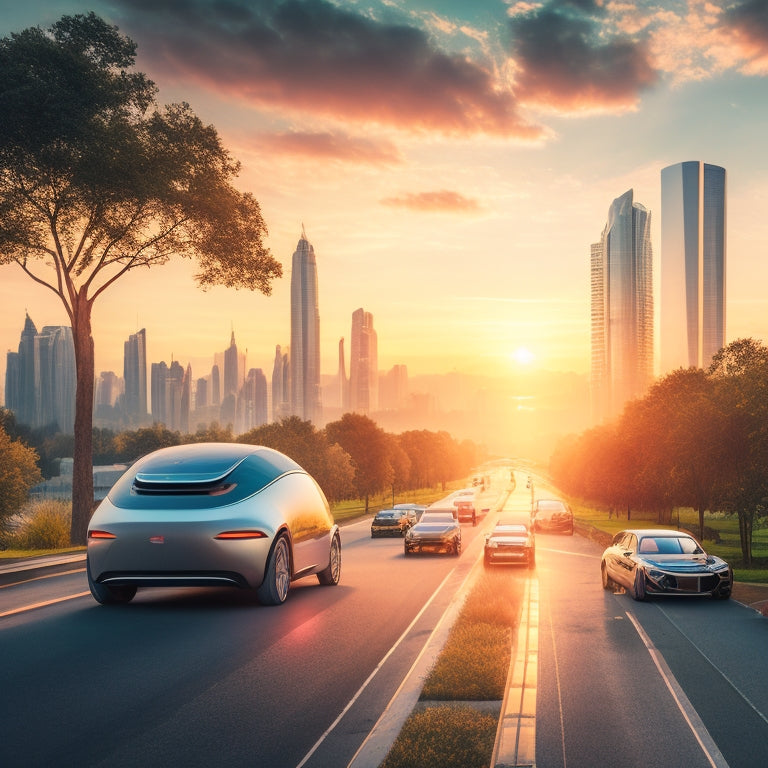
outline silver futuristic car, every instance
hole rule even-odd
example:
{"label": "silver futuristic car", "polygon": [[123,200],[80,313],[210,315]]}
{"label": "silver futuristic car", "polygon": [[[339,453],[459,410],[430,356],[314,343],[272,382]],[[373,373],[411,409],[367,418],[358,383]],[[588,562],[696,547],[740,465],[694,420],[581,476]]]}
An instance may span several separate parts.
{"label": "silver futuristic car", "polygon": [[727,599],[731,593],[733,581],[733,573],[728,563],[716,556],[708,555],[694,537],[680,531],[661,529],[635,529],[620,531],[603,554],[601,563],[602,583],[604,589],[611,589],[616,585],[626,588],[635,600],[642,600],[653,595],[696,595]]}
{"label": "silver futuristic car", "polygon": [[290,458],[270,448],[232,443],[202,443],[159,449],[136,462],[117,482],[95,512],[88,526],[87,575],[92,596],[100,603],[125,603],[131,600],[139,587],[200,586],[233,586],[254,590],[261,604],[277,605],[285,601],[291,581],[314,573],[323,585],[335,585],[339,582],[341,565],[340,535],[324,495],[314,479]]}

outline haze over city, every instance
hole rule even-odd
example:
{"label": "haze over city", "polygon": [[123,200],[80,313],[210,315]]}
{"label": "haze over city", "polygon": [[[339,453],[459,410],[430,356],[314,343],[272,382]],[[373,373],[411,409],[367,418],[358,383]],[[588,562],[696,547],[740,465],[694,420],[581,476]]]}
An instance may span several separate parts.
{"label": "haze over city", "polygon": [[[763,257],[768,180],[764,135],[768,119],[768,21],[763,2],[490,2],[305,2],[215,3],[35,2],[1,4],[0,35],[37,25],[46,28],[64,14],[96,12],[138,43],[137,67],[157,83],[160,103],[187,101],[205,123],[214,124],[232,155],[243,163],[238,185],[258,199],[270,233],[266,244],[285,269],[271,296],[219,288],[203,292],[193,283],[193,264],[178,263],[123,277],[94,308],[96,370],[122,371],[123,342],[139,328],[147,328],[147,361],[177,359],[202,376],[234,332],[250,366],[270,371],[276,344],[290,344],[290,258],[304,228],[317,256],[322,373],[336,373],[339,337],[349,337],[352,311],[362,306],[375,317],[380,370],[406,364],[411,377],[457,371],[511,379],[544,370],[588,375],[590,360],[590,244],[599,239],[611,201],[628,190],[650,211],[655,283],[659,277],[660,171],[669,164],[696,159],[727,168],[726,339],[768,336],[768,275]],[[0,277],[0,338],[6,351],[16,348],[26,311],[39,327],[68,322],[58,299],[9,265]]]}

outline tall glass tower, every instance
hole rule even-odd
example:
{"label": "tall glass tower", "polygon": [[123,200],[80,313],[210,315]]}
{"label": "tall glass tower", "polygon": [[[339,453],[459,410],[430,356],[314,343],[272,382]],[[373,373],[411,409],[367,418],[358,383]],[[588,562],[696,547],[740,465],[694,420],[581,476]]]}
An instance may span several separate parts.
{"label": "tall glass tower", "polygon": [[349,388],[350,410],[357,413],[370,414],[378,409],[378,371],[377,336],[373,323],[373,315],[359,307],[352,315],[350,373]]}
{"label": "tall glass tower", "polygon": [[292,260],[291,293],[290,385],[291,389],[291,412],[302,419],[317,423],[321,415],[319,304],[316,260],[314,251],[302,227],[302,233]]}
{"label": "tall glass tower", "polygon": [[665,373],[680,367],[706,367],[725,343],[726,192],[726,172],[724,168],[697,161],[687,161],[664,168],[661,172],[661,372]]}
{"label": "tall glass tower", "polygon": [[124,344],[124,370],[125,398],[125,415],[129,424],[141,425],[147,422],[148,413],[147,374],[146,351],[146,329],[142,329],[135,334],[131,334]]}
{"label": "tall glass tower", "polygon": [[591,307],[592,361],[591,380],[593,420],[600,421],[617,415],[629,399],[643,396],[653,377],[653,306],[652,251],[650,236],[650,214],[644,206],[633,201],[633,190],[613,200],[600,241],[591,246]]}

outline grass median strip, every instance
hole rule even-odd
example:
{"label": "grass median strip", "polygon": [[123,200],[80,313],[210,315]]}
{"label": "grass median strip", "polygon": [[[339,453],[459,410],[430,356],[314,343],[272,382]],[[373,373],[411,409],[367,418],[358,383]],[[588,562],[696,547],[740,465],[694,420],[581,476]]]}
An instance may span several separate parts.
{"label": "grass median strip", "polygon": [[502,567],[484,571],[479,575],[450,633],[445,646],[424,684],[418,708],[408,718],[381,768],[470,768],[487,766],[492,753],[498,721],[498,707],[489,713],[486,708],[473,706],[472,702],[502,702],[509,668],[513,633],[517,625],[527,572],[517,569]]}

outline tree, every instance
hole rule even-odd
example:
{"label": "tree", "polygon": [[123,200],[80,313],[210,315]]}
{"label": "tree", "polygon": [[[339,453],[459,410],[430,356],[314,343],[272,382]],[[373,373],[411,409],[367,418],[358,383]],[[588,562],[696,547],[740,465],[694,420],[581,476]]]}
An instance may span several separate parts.
{"label": "tree", "polygon": [[203,124],[186,103],[158,108],[155,85],[142,73],[132,72],[137,45],[93,13],[63,17],[46,32],[33,27],[0,40],[0,231],[0,265],[15,264],[33,281],[51,291],[62,301],[71,322],[75,348],[77,382],[75,407],[72,543],[83,544],[93,504],[92,439],[94,348],[91,325],[92,304],[113,284],[132,269],[162,265],[174,257],[196,258],[199,269],[195,279],[203,288],[219,285],[271,293],[271,281],[281,275],[281,267],[262,243],[266,228],[256,199],[232,186],[240,166],[223,147],[215,128]]}
{"label": "tree", "polygon": [[0,425],[0,531],[4,530],[9,518],[18,512],[27,499],[30,488],[43,479],[37,464],[37,453],[18,440],[12,440],[4,428]]}
{"label": "tree", "polygon": [[351,458],[355,470],[354,485],[359,496],[365,500],[365,511],[368,512],[369,497],[390,488],[393,478],[393,471],[390,461],[390,442],[387,434],[375,422],[365,415],[353,413],[345,413],[341,419],[326,425],[325,432],[329,442],[338,444]]}

